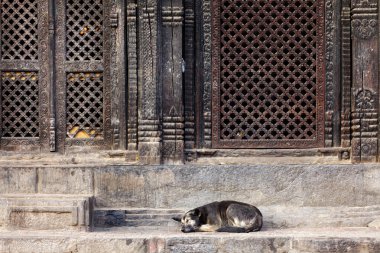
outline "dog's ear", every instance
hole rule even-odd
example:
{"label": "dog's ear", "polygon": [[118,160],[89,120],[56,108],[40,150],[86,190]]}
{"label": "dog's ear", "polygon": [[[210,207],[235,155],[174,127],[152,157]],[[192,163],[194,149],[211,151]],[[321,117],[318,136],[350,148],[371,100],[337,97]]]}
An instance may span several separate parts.
{"label": "dog's ear", "polygon": [[176,216],[172,217],[173,220],[179,222],[181,222],[181,218],[183,217],[180,216]]}
{"label": "dog's ear", "polygon": [[201,214],[200,210],[197,208],[193,210],[193,214],[194,216],[198,216],[198,218]]}

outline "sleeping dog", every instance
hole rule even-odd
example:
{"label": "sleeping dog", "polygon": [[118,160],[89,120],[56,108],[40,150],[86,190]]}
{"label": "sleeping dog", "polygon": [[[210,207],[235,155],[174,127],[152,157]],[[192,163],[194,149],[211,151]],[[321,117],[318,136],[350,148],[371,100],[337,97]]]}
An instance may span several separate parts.
{"label": "sleeping dog", "polygon": [[258,231],[262,228],[263,223],[261,211],[254,206],[244,203],[233,201],[222,201],[220,202],[213,202],[191,210],[185,213],[182,218],[178,217],[173,217],[173,220],[181,222],[181,231],[185,233],[194,232],[227,232],[238,233]]}

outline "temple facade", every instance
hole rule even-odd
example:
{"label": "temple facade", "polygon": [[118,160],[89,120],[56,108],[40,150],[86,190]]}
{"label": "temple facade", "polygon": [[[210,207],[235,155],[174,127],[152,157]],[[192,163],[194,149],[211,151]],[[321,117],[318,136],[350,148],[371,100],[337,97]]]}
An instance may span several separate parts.
{"label": "temple facade", "polygon": [[238,155],[251,150],[272,150],[284,153],[291,157],[295,154],[328,154],[354,162],[374,162],[378,160],[379,118],[379,57],[378,2],[373,0],[354,0],[350,1],[320,0],[257,1],[251,0],[146,0],[142,1],[80,0],[1,1],[1,40],[0,63],[1,91],[1,138],[0,149],[4,152],[34,152],[47,153],[96,152],[100,150],[124,150],[129,159],[136,159],[145,164],[178,163],[195,160],[201,156],[217,156],[232,150]]}

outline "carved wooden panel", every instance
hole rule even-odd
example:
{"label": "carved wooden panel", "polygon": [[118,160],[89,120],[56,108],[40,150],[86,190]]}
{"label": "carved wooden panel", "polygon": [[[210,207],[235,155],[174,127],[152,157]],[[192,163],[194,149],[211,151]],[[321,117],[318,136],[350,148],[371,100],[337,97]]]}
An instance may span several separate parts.
{"label": "carved wooden panel", "polygon": [[249,1],[214,0],[212,8],[213,20],[213,35],[212,39],[213,49],[213,99],[212,117],[213,127],[213,146],[227,148],[262,147],[276,147],[280,148],[295,147],[317,147],[323,145],[324,111],[324,4],[324,0],[260,1],[247,0]]}
{"label": "carved wooden panel", "polygon": [[59,0],[56,5],[57,11],[57,60],[58,64],[57,69],[57,134],[58,150],[62,151],[66,148],[76,146],[84,146],[110,149],[112,145],[111,110],[111,39],[115,37],[111,35],[111,1],[105,0]]}
{"label": "carved wooden panel", "polygon": [[0,2],[1,10],[1,34],[2,32],[1,41],[1,55],[3,60],[38,60],[38,14],[37,0],[21,1],[23,0],[15,1],[6,1],[4,0]]}
{"label": "carved wooden panel", "polygon": [[4,150],[30,150],[37,151],[41,149],[45,149],[49,144],[49,136],[48,132],[49,124],[49,65],[47,61],[48,53],[48,28],[48,5],[46,0],[16,0],[12,1],[0,0],[0,88],[1,92],[0,101],[0,148]]}
{"label": "carved wooden panel", "polygon": [[66,29],[66,59],[70,61],[75,61],[102,60],[103,56],[103,5],[102,0],[91,0],[87,1],[81,0],[80,1],[74,0],[67,0]]}
{"label": "carved wooden panel", "polygon": [[67,91],[66,95],[67,101],[67,129],[69,138],[98,138],[103,137],[103,79],[101,73],[69,73],[67,76]]}
{"label": "carved wooden panel", "polygon": [[27,137],[25,138],[35,137],[39,137],[39,105],[38,72],[20,72],[8,71],[1,74],[1,101],[2,123],[2,137],[12,138]]}
{"label": "carved wooden panel", "polygon": [[351,105],[352,109],[351,114],[352,119],[351,132],[352,135],[351,142],[352,162],[377,162],[379,150],[378,144],[379,138],[379,118],[378,114],[379,108],[379,46],[378,21],[378,1],[372,0],[355,0],[351,2],[351,49],[352,55],[351,59],[352,67]]}

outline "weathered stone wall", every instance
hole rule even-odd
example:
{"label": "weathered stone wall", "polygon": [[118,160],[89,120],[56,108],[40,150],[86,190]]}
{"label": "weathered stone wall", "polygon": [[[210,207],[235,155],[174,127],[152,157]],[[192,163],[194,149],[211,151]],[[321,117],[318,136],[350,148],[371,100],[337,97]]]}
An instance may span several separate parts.
{"label": "weathered stone wall", "polygon": [[380,204],[380,166],[375,164],[367,165],[268,165],[220,166],[216,165],[202,166],[185,165],[181,166],[140,166],[72,167],[4,168],[0,168],[0,194],[16,194],[20,193],[35,194],[80,194],[94,196],[97,207],[188,208],[212,201],[226,199],[238,200],[252,203],[259,206],[280,205],[305,206],[370,206]]}

